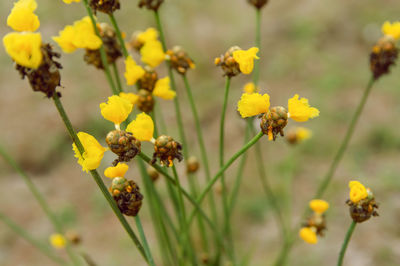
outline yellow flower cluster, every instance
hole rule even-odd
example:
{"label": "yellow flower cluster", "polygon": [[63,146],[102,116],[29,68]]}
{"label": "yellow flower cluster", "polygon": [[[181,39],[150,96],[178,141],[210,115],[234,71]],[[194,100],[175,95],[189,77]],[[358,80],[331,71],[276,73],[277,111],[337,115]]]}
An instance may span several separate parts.
{"label": "yellow flower cluster", "polygon": [[35,0],[20,0],[14,4],[14,6],[10,14],[7,19],[7,25],[16,31],[23,32],[25,31],[32,32],[36,31],[40,26],[40,22],[38,16],[33,13],[37,8],[37,4]]}
{"label": "yellow flower cluster", "polygon": [[329,203],[324,200],[318,199],[314,199],[309,202],[309,206],[315,213],[319,214],[323,214],[329,207]]}
{"label": "yellow flower cluster", "polygon": [[81,155],[75,143],[73,143],[73,149],[75,153],[75,157],[78,158],[78,163],[82,166],[82,170],[87,172],[94,169],[98,168],[104,155],[104,153],[107,149],[100,145],[100,143],[91,135],[87,133],[83,132],[79,132],[77,135],[84,148],[84,153]]}
{"label": "yellow flower cluster", "polygon": [[318,242],[317,234],[316,233],[316,229],[313,227],[304,227],[300,229],[299,234],[300,238],[304,240],[306,243],[313,244],[317,244]]}
{"label": "yellow flower cluster", "polygon": [[144,69],[139,65],[138,66],[134,59],[130,56],[128,56],[125,60],[125,71],[124,75],[126,80],[127,85],[134,85],[145,73]]}
{"label": "yellow flower cluster", "polygon": [[111,178],[120,177],[124,177],[129,168],[129,167],[127,164],[123,163],[118,163],[117,165],[113,167],[109,167],[104,171],[104,175],[107,177],[113,179]]}
{"label": "yellow flower cluster", "polygon": [[63,0],[63,2],[67,4],[71,4],[73,2],[80,2],[80,0]]}
{"label": "yellow flower cluster", "polygon": [[319,199],[314,199],[309,202],[309,207],[314,211],[314,215],[310,219],[311,222],[308,222],[308,226],[306,226],[300,229],[299,234],[300,238],[304,240],[306,243],[313,244],[317,244],[318,242],[317,234],[322,235],[322,233],[321,233],[325,228],[325,224],[324,220],[323,215],[328,209],[329,207],[329,203],[323,200]]}
{"label": "yellow flower cluster", "polygon": [[140,50],[141,58],[142,62],[154,68],[161,64],[165,59],[165,55],[161,42],[157,40],[152,40],[154,41],[149,41],[145,42],[143,46]]}
{"label": "yellow flower cluster", "polygon": [[386,21],[382,26],[382,31],[384,35],[391,36],[393,39],[398,40],[400,39],[400,21],[397,21],[393,23],[391,23],[388,21]]}
{"label": "yellow flower cluster", "polygon": [[106,103],[101,103],[100,106],[102,116],[107,120],[113,122],[118,130],[119,128],[121,123],[127,119],[133,108],[133,104],[129,101],[119,96],[114,95],[108,98],[108,102]]}
{"label": "yellow flower cluster", "polygon": [[259,58],[257,55],[259,48],[255,47],[253,47],[247,50],[237,50],[232,53],[234,60],[239,64],[239,68],[242,73],[245,74],[249,74],[253,71],[254,65],[254,60]]}
{"label": "yellow flower cluster", "polygon": [[257,87],[256,86],[253,82],[248,82],[248,84],[247,82],[243,88],[243,92],[249,94],[255,93],[259,91],[259,88]]}
{"label": "yellow flower cluster", "polygon": [[143,113],[137,115],[136,119],[131,122],[127,127],[126,131],[131,132],[135,138],[139,140],[140,141],[151,141],[153,140],[154,128],[154,124],[152,119],[150,116],[143,112]]}
{"label": "yellow flower cluster", "polygon": [[72,25],[67,25],[63,30],[59,32],[59,36],[53,37],[54,42],[55,40],[65,53],[71,53],[80,48],[95,50],[99,49],[102,44],[101,38],[96,35],[93,25],[90,18],[87,16],[77,21]]}
{"label": "yellow flower cluster", "polygon": [[52,246],[57,249],[61,249],[65,248],[67,240],[65,238],[62,234],[53,234],[49,236],[49,241]]}
{"label": "yellow flower cluster", "polygon": [[138,42],[142,43],[140,44],[145,44],[146,42],[157,41],[158,37],[158,31],[154,28],[149,27],[146,31],[138,33],[136,38]]}
{"label": "yellow flower cluster", "polygon": [[362,184],[358,181],[351,181],[349,182],[350,194],[349,192],[350,200],[354,203],[358,203],[359,201],[364,199],[368,197],[368,192],[364,185]]}

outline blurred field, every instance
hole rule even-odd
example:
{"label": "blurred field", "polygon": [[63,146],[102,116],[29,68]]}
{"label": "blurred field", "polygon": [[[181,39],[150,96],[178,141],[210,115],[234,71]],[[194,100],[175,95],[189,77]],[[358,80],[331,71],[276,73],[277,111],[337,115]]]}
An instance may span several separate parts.
{"label": "blurred field", "polygon": [[[298,224],[298,218],[328,167],[341,140],[364,87],[369,79],[368,57],[370,48],[380,35],[380,25],[386,20],[399,20],[400,1],[396,0],[279,1],[271,0],[263,12],[260,84],[262,91],[270,93],[272,105],[287,105],[287,99],[297,93],[310,99],[311,104],[321,109],[320,117],[303,125],[313,130],[313,139],[294,148],[289,146],[282,138],[273,143],[262,138],[265,162],[271,183],[282,200],[282,206],[286,206],[284,184],[293,178],[293,186],[290,192],[293,204],[286,208],[286,213],[293,212],[293,224]],[[142,261],[90,176],[82,172],[73,155],[70,141],[52,103],[40,94],[31,91],[26,80],[21,81],[4,49],[0,49],[0,141],[20,163],[47,197],[52,207],[62,218],[68,228],[78,231],[83,237],[82,249],[101,265],[144,265]],[[383,77],[374,87],[349,148],[325,196],[332,205],[328,213],[328,230],[326,236],[314,247],[299,242],[293,250],[289,265],[334,265],[346,230],[351,221],[345,201],[348,196],[348,181],[356,178],[372,188],[380,205],[379,216],[357,227],[345,258],[345,265],[360,266],[392,266],[400,264],[400,163],[400,67],[394,67],[390,76]],[[243,0],[191,0],[167,0],[160,10],[165,26],[168,45],[182,45],[196,62],[197,68],[188,75],[193,88],[214,173],[217,167],[219,113],[222,107],[224,79],[220,70],[213,65],[213,59],[235,44],[247,49],[254,44],[254,9]],[[254,151],[251,150],[233,224],[237,256],[242,257],[250,253],[252,257],[250,265],[271,265],[280,247],[280,237],[269,205],[259,184],[254,161]],[[99,139],[113,126],[101,117],[98,105],[111,94],[103,74],[82,61],[83,51],[62,55],[62,99],[76,129],[89,132]],[[0,159],[0,209],[37,237],[45,240],[53,231],[51,225],[19,177],[4,161]],[[85,10],[81,4],[66,5],[60,0],[38,0],[38,11],[43,39],[48,40],[67,24],[84,16]],[[0,265],[52,265],[51,261],[0,224]],[[226,158],[241,147],[245,123],[234,111],[243,85],[251,79],[242,75],[233,79],[226,122]],[[122,1],[122,9],[115,14],[122,29],[128,34],[155,25],[150,11],[138,9],[135,1]],[[185,122],[189,143],[196,143],[194,124],[180,78],[177,76],[179,96],[183,106]],[[168,133],[178,138],[172,103],[162,102],[163,116],[168,124]],[[13,1],[0,1],[1,37],[10,31],[5,22]],[[157,248],[145,200],[142,211],[145,229],[149,235],[150,245]],[[232,166],[227,175],[228,185],[234,179],[236,167]],[[114,159],[109,153],[103,162],[100,172]],[[129,176],[141,182],[135,167],[131,167]],[[99,13],[98,20],[108,22],[108,18]],[[150,145],[144,145],[145,152],[150,153]],[[192,148],[197,154],[198,146]],[[183,163],[179,169],[183,172]]]}

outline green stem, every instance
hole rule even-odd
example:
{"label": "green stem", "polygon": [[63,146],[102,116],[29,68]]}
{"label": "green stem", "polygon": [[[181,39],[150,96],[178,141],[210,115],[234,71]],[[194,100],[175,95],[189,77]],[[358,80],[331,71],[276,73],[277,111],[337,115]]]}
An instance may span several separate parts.
{"label": "green stem", "polygon": [[343,243],[340,251],[338,261],[337,266],[342,266],[345,253],[350,240],[355,228],[357,224],[355,221],[352,221],[352,222],[347,232]]}
{"label": "green stem", "polygon": [[120,44],[123,54],[125,58],[129,56],[129,54],[126,47],[125,43],[118,25],[113,13],[112,13],[108,15],[114,28],[115,32]]}
{"label": "green stem", "polygon": [[154,11],[154,14],[157,26],[159,33],[160,41],[161,41],[164,52],[168,51],[167,50],[166,42],[165,40],[165,36],[164,34],[162,25],[158,11]]}
{"label": "green stem", "polygon": [[135,217],[135,221],[141,240],[142,241],[146,256],[148,259],[148,261],[149,265],[154,266],[155,266],[154,260],[151,253],[146,237],[143,229],[139,215],[136,215]]}
{"label": "green stem", "polygon": [[123,90],[121,80],[120,78],[118,69],[116,64],[115,61],[112,65],[113,71],[117,85],[118,90],[119,92],[123,92]]}
{"label": "green stem", "polygon": [[[106,53],[103,44],[99,49],[101,59],[108,82],[114,94],[118,95],[118,91],[113,81],[109,67],[109,66]],[[99,31],[97,27],[96,21],[92,11],[88,3],[88,0],[83,0],[85,7],[90,18],[95,32],[98,37],[101,38]]]}
{"label": "green stem", "polygon": [[[135,234],[127,221],[120,211],[114,200],[107,189],[103,181],[100,176],[96,170],[91,170],[90,172],[95,181],[99,187],[103,195],[106,199],[117,217],[124,228],[134,243],[145,260],[148,261],[148,259],[145,254],[143,247]],[[61,117],[72,140],[75,144],[82,155],[85,151],[82,144],[77,136],[69,119],[57,94],[58,93],[54,93],[53,98],[54,103],[59,113],[60,117]]]}
{"label": "green stem", "polygon": [[56,255],[54,253],[48,246],[32,237],[29,233],[22,228],[16,224],[10,219],[7,216],[0,212],[0,220],[1,220],[12,230],[42,252],[45,255],[53,261],[58,264],[63,265],[68,265],[63,259]]}
{"label": "green stem", "polygon": [[[260,57],[261,45],[261,10],[257,8],[256,11],[256,33],[255,44],[259,49],[258,57],[259,55]],[[257,87],[259,80],[259,64],[260,64],[259,60],[255,60],[254,65],[253,76],[253,82]]]}

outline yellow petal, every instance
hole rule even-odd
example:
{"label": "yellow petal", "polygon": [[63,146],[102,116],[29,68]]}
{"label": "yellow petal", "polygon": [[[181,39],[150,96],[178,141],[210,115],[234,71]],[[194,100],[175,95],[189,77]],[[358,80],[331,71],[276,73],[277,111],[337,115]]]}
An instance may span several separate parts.
{"label": "yellow petal", "polygon": [[170,100],[176,97],[176,92],[171,89],[170,85],[170,81],[169,77],[165,77],[156,81],[155,87],[152,94],[158,97],[162,98],[166,100]]}
{"label": "yellow petal", "polygon": [[323,200],[317,199],[315,199],[310,201],[309,206],[314,212],[321,214],[325,212],[329,207],[329,203]]}
{"label": "yellow petal", "polygon": [[362,184],[358,181],[351,181],[349,182],[350,194],[349,192],[350,199],[353,203],[357,203],[361,200],[367,198],[368,194],[367,190],[363,184]]}
{"label": "yellow petal", "polygon": [[35,0],[22,0],[15,2],[10,14],[7,19],[7,25],[11,27],[13,30],[22,32],[23,31],[27,31],[32,32],[38,29],[40,25],[40,22],[38,16],[34,14],[34,10],[37,8],[37,4]]}
{"label": "yellow petal", "polygon": [[382,31],[384,35],[388,35],[392,37],[396,40],[400,39],[400,21],[397,21],[393,23],[391,23],[388,21],[387,21],[383,24],[382,29]]}
{"label": "yellow petal", "polygon": [[136,63],[131,56],[128,56],[125,60],[125,70],[126,68],[124,75],[128,86],[129,85],[134,85],[137,81],[137,80],[141,78],[145,73],[144,69],[140,66],[136,64]]}
{"label": "yellow petal", "polygon": [[319,116],[319,111],[317,108],[311,107],[310,106],[308,102],[308,99],[304,98],[299,99],[299,95],[295,94],[292,98],[288,100],[288,110],[290,118],[298,122],[304,122],[312,118]]}
{"label": "yellow petal", "polygon": [[143,112],[143,113],[137,115],[136,119],[131,122],[127,127],[126,131],[132,133],[134,137],[140,141],[151,141],[153,138],[154,128],[154,124],[152,119],[150,116]]}
{"label": "yellow petal", "polygon": [[249,94],[251,94],[257,92],[257,89],[254,83],[252,82],[248,82],[248,84],[247,82],[243,88],[243,92]]}
{"label": "yellow petal", "polygon": [[154,28],[148,28],[146,31],[142,32],[140,32],[137,36],[137,41],[144,44],[145,43],[150,41],[154,41],[157,40],[158,36],[158,31]]}
{"label": "yellow petal", "polygon": [[259,50],[257,47],[253,47],[247,50],[238,50],[233,52],[233,57],[235,61],[239,64],[240,71],[244,74],[249,74],[253,71],[254,65],[254,60],[260,58],[255,54],[257,54]]}
{"label": "yellow petal", "polygon": [[136,104],[139,97],[139,96],[133,93],[126,93],[122,92],[118,95],[122,98],[127,100],[134,106]]}
{"label": "yellow petal", "polygon": [[306,128],[302,127],[297,127],[295,130],[296,135],[296,139],[299,141],[303,141],[308,139],[311,138],[312,134],[312,131]]}
{"label": "yellow petal", "polygon": [[238,110],[240,114],[243,118],[249,117],[265,113],[268,111],[270,104],[270,98],[268,94],[260,95],[262,94],[257,93],[247,94],[249,93],[246,93],[242,94],[241,98],[238,103]]}
{"label": "yellow petal", "polygon": [[80,0],[63,0],[63,2],[67,4],[71,4],[73,2],[80,2]]}
{"label": "yellow petal", "polygon": [[307,227],[303,227],[299,232],[299,236],[307,243],[312,244],[317,244],[318,241],[316,233],[311,228]]}
{"label": "yellow petal", "polygon": [[104,171],[104,175],[109,178],[122,177],[124,177],[129,168],[130,167],[126,164],[124,163],[119,163],[114,167],[109,167]]}
{"label": "yellow petal", "polygon": [[61,249],[65,248],[66,244],[66,240],[64,236],[60,234],[53,234],[49,237],[49,241],[52,246],[57,249]]}
{"label": "yellow petal", "polygon": [[128,100],[116,95],[112,95],[114,96],[109,97],[107,103],[101,103],[100,106],[102,116],[107,120],[111,121],[112,122],[117,125],[121,124],[124,120],[125,121],[131,112],[133,107],[133,104],[129,101]]}
{"label": "yellow petal", "polygon": [[18,33],[14,32],[12,33],[8,33],[3,39],[3,44],[6,51],[13,60],[18,64],[22,66],[34,69],[37,69],[40,65],[42,61],[41,42],[41,37],[40,33]]}
{"label": "yellow petal", "polygon": [[84,132],[79,132],[77,135],[84,148],[84,153],[81,155],[75,143],[73,143],[73,149],[75,153],[75,157],[78,158],[78,163],[82,166],[82,170],[87,172],[94,169],[98,168],[104,155],[104,153],[107,149],[100,145],[98,141],[91,135]]}
{"label": "yellow petal", "polygon": [[165,54],[164,54],[161,42],[160,42],[156,40],[154,41],[150,41],[146,42],[140,50],[141,57],[141,61],[152,67],[156,67],[160,64],[165,60]]}

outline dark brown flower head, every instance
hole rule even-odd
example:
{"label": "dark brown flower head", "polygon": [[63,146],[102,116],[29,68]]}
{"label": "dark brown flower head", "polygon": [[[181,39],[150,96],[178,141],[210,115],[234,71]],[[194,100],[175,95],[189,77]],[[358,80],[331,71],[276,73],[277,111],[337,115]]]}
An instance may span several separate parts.
{"label": "dark brown flower head", "polygon": [[267,4],[268,0],[248,0],[249,3],[259,9],[260,9]]}
{"label": "dark brown flower head", "polygon": [[235,76],[241,73],[239,65],[235,60],[233,57],[233,52],[239,50],[241,50],[241,48],[237,46],[233,46],[224,54],[219,57],[215,58],[214,62],[216,66],[220,66],[226,76],[231,77]]}
{"label": "dark brown flower head", "polygon": [[390,73],[390,67],[395,64],[396,60],[397,60],[399,51],[395,44],[395,40],[390,36],[386,35],[379,40],[377,44],[373,47],[370,56],[370,68],[373,74],[375,80],[382,76],[382,75]]}
{"label": "dark brown flower head", "polygon": [[176,46],[171,50],[169,50],[165,53],[169,56],[169,60],[172,68],[176,70],[179,74],[184,75],[185,75],[188,69],[194,69],[195,65],[193,61],[187,54],[180,46]]}
{"label": "dark brown flower head", "polygon": [[120,9],[120,4],[119,0],[90,0],[90,7],[94,10],[92,11],[96,14],[97,10],[98,11],[108,14],[111,14],[116,10]]}
{"label": "dark brown flower head", "polygon": [[164,135],[160,135],[156,140],[154,144],[154,151],[153,158],[151,163],[153,164],[156,162],[157,158],[160,160],[160,163],[163,167],[164,165],[170,167],[173,165],[173,160],[177,158],[179,162],[180,161],[184,158],[183,157],[181,152],[182,148],[181,144],[173,140],[173,138],[169,136]]}
{"label": "dark brown flower head", "polygon": [[122,177],[117,177],[113,179],[113,180],[109,190],[117,204],[118,207],[122,213],[128,216],[136,216],[138,213],[142,205],[143,196],[140,192],[140,190],[138,186],[135,182],[131,180],[127,180]]}
{"label": "dark brown flower head", "polygon": [[140,0],[138,5],[139,7],[140,8],[145,7],[150,10],[157,11],[162,3],[165,1],[163,0]]}
{"label": "dark brown flower head", "polygon": [[128,162],[138,154],[141,150],[141,142],[134,137],[132,133],[119,130],[113,130],[108,133],[106,137],[106,142],[111,151],[115,153],[119,157],[112,163],[115,167],[119,162]]}
{"label": "dark brown flower head", "polygon": [[327,229],[326,224],[326,219],[324,214],[322,214],[314,212],[312,216],[308,219],[306,223],[303,224],[304,227],[308,227],[312,228],[312,227],[316,229],[316,234],[320,236],[324,236],[324,231]]}
{"label": "dark brown flower head", "polygon": [[149,113],[153,111],[154,105],[154,99],[151,92],[148,91],[143,89],[140,89],[138,93],[138,98],[137,103],[138,109],[146,113]]}
{"label": "dark brown flower head", "polygon": [[354,222],[361,223],[371,218],[371,216],[379,216],[378,212],[375,210],[379,207],[378,206],[372,193],[369,189],[368,192],[368,197],[365,198],[356,203],[352,202],[350,199],[346,201],[346,204],[350,206],[349,211],[352,218]]}
{"label": "dark brown flower head", "polygon": [[197,172],[200,166],[198,159],[194,156],[190,156],[186,161],[187,167],[187,172],[189,173],[193,173]]}
{"label": "dark brown flower head", "polygon": [[268,135],[269,139],[271,140],[275,140],[278,133],[282,136],[284,136],[284,132],[283,130],[286,125],[287,125],[288,121],[288,114],[287,110],[283,107],[279,106],[271,108],[267,113],[263,114],[260,124],[261,129],[264,134]]}
{"label": "dark brown flower head", "polygon": [[154,89],[156,83],[158,79],[158,75],[151,67],[147,66],[143,69],[145,70],[145,74],[138,80],[138,84],[139,88],[147,91],[151,93]]}
{"label": "dark brown flower head", "polygon": [[23,80],[25,76],[28,78],[31,88],[35,91],[40,91],[44,93],[49,99],[55,94],[53,93],[58,93],[59,97],[62,95],[56,91],[57,86],[60,86],[61,77],[58,69],[62,69],[62,65],[54,60],[54,58],[60,58],[60,54],[53,51],[51,44],[44,44],[41,46],[41,50],[43,57],[41,65],[36,69],[29,68],[16,64],[16,68],[19,72]]}
{"label": "dark brown flower head", "polygon": [[[122,57],[121,48],[117,40],[115,31],[107,23],[102,23],[98,26],[100,35],[107,57],[107,63],[111,64],[115,63],[118,58]],[[101,59],[100,50],[98,49],[94,50],[86,49],[84,57],[84,61],[94,66],[99,69],[104,69],[104,67]]]}

